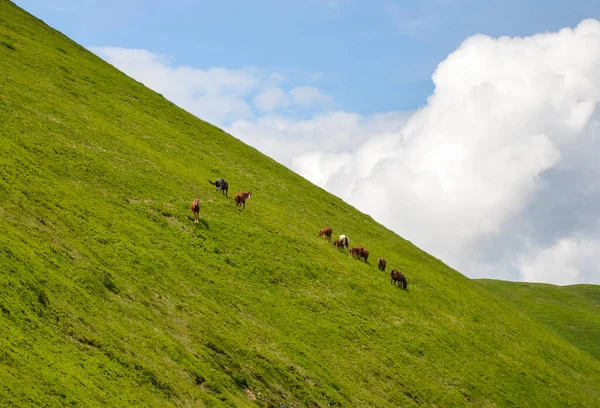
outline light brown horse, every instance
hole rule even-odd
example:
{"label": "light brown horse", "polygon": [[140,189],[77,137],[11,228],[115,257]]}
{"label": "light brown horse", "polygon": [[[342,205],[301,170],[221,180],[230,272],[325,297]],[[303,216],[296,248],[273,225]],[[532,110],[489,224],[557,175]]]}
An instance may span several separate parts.
{"label": "light brown horse", "polygon": [[336,240],[333,242],[334,246],[340,250],[343,250],[344,248],[344,243],[339,240]]}
{"label": "light brown horse", "polygon": [[385,258],[381,257],[379,258],[378,259],[378,269],[385,272],[386,265],[386,261]]}
{"label": "light brown horse", "polygon": [[252,193],[250,192],[238,192],[235,197],[236,206],[243,206],[245,209],[245,205],[246,201],[250,199]]}
{"label": "light brown horse", "polygon": [[349,248],[348,251],[349,257],[356,258],[357,258],[357,248]]}
{"label": "light brown horse", "polygon": [[331,242],[332,230],[332,228],[330,227],[326,227],[320,230],[318,236],[320,236],[325,235],[325,240]]}
{"label": "light brown horse", "polygon": [[198,223],[198,219],[200,210],[200,199],[197,195],[190,207],[190,210],[193,212],[194,216],[194,222],[197,223]]}
{"label": "light brown horse", "polygon": [[407,289],[407,282],[405,276],[400,272],[396,270],[392,270],[390,276],[391,274],[391,285],[395,285],[397,281],[399,287],[403,289]]}

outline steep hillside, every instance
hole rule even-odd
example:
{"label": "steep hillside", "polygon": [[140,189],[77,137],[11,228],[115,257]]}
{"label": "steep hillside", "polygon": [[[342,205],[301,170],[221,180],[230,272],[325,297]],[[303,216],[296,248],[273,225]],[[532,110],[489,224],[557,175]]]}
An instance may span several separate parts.
{"label": "steep hillside", "polygon": [[497,295],[507,300],[534,320],[545,325],[564,339],[600,360],[600,285],[582,285],[560,286],[536,283],[509,282],[485,279],[477,281]]}
{"label": "steep hillside", "polygon": [[[532,406],[600,407],[600,362],[508,306],[505,302],[359,212],[222,131],[186,113],[5,0],[0,0],[0,351],[0,400],[6,406],[295,406]],[[326,224],[372,252],[368,263],[353,260],[316,235]],[[246,208],[239,209],[206,181],[222,176],[230,182],[230,192],[253,191]],[[390,286],[388,275],[378,271],[374,261],[381,255],[408,276],[409,292]],[[199,224],[193,224],[189,206],[196,194],[203,198]]]}

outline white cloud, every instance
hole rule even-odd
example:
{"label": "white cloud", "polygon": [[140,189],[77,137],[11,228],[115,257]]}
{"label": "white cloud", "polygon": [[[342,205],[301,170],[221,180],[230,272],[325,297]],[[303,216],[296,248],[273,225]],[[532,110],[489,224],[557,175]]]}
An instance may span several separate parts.
{"label": "white cloud", "polygon": [[241,120],[234,123],[225,130],[289,167],[293,164],[294,158],[305,153],[318,151],[331,153],[350,152],[370,139],[377,136],[398,132],[410,114],[399,112],[395,112],[384,114],[377,114],[367,117],[354,113],[335,111],[316,115],[310,119],[302,120],[292,119],[278,115],[267,115],[254,120]]}
{"label": "white cloud", "polygon": [[532,253],[521,256],[519,260],[519,268],[521,272],[521,279],[532,282],[547,282],[562,285],[600,281],[600,239],[584,239],[573,237],[569,237],[560,240],[550,247],[537,250]]}
{"label": "white cloud", "polygon": [[205,70],[186,66],[170,66],[170,58],[141,49],[130,49],[118,47],[91,47],[92,51],[128,75],[161,94],[174,103],[206,121],[222,126],[243,119],[249,119],[254,117],[251,104],[261,113],[269,113],[292,105],[304,108],[323,107],[331,102],[331,98],[323,93],[317,88],[309,86],[296,86],[286,93],[280,86],[289,79],[282,72],[267,73],[257,68],[230,69],[219,67],[213,67]]}
{"label": "white cloud", "polygon": [[268,82],[270,85],[275,86],[280,85],[286,81],[286,76],[282,73],[278,72],[274,72],[274,73],[269,74],[267,83]]}
{"label": "white cloud", "polygon": [[291,90],[290,94],[296,104],[303,106],[308,107],[315,105],[323,105],[331,103],[331,98],[325,95],[318,89],[314,87],[308,86],[302,86],[300,87],[296,87]]}
{"label": "white cloud", "polygon": [[128,49],[116,47],[93,47],[92,51],[130,76],[152,89],[162,94],[174,103],[203,119],[219,125],[224,122],[251,116],[251,109],[245,98],[261,84],[260,72],[252,68],[234,70],[222,68],[212,68],[205,70],[184,66],[174,67],[168,66],[169,58],[140,49]]}
{"label": "white cloud", "polygon": [[261,92],[261,93],[254,97],[254,103],[261,112],[271,112],[280,108],[285,107],[289,105],[290,101],[288,97],[284,91],[280,88],[275,87],[271,87]]}

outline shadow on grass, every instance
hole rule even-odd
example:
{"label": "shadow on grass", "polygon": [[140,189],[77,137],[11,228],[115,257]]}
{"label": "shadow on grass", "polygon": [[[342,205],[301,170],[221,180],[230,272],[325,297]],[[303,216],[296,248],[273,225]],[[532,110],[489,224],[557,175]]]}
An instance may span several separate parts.
{"label": "shadow on grass", "polygon": [[189,217],[188,215],[188,220],[192,222],[191,223],[198,226],[203,225],[204,229],[210,230],[210,224],[204,219],[200,218],[198,219],[198,223],[194,223],[194,221],[193,217]]}

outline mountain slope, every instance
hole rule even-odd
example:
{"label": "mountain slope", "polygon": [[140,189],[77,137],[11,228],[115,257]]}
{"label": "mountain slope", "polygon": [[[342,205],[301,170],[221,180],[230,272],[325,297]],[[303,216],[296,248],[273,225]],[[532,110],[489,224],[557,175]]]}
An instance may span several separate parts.
{"label": "mountain slope", "polygon": [[477,281],[495,294],[505,299],[534,320],[546,326],[570,343],[600,360],[600,285],[581,285],[559,286],[537,283],[531,283],[511,282],[483,279]]}
{"label": "mountain slope", "polygon": [[[189,114],[123,74],[6,0],[0,0],[0,279],[0,400],[8,405],[163,406],[458,406],[600,406],[600,362],[512,309],[505,302],[328,193],[232,137]],[[353,260],[316,235],[325,224],[372,251],[369,264]],[[245,209],[241,209],[206,182],[223,176],[230,182],[230,191],[253,191]],[[390,286],[389,275],[378,271],[374,260],[384,254],[389,266],[404,270],[410,285],[408,292]],[[194,225],[189,206],[196,194],[202,198],[200,223]]]}

